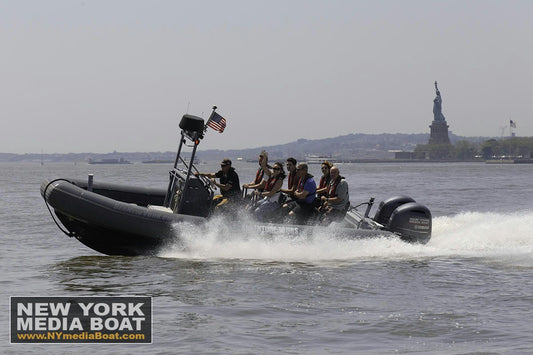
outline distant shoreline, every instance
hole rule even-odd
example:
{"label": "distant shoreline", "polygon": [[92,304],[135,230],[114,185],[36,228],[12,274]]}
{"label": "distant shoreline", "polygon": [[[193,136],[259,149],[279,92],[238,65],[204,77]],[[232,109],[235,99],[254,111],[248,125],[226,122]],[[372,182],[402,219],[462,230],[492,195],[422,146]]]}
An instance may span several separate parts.
{"label": "distant shoreline", "polygon": [[[427,160],[429,159],[419,160],[385,159],[336,159],[336,164],[362,164],[385,163],[415,163],[419,164],[430,163],[486,163],[485,160]],[[44,160],[27,159],[23,160],[0,160],[0,164],[18,163],[31,164],[59,164],[57,163],[81,164],[92,165],[87,161],[65,160]],[[158,165],[172,165],[172,162],[152,162],[132,161],[127,164],[103,163],[99,164],[102,165]],[[241,161],[238,163],[257,164],[257,162],[247,161]],[[218,162],[218,159],[214,159],[210,160],[207,160],[202,163]],[[273,158],[272,161],[282,161],[286,158],[278,158],[280,159]],[[296,159],[305,163],[305,159],[300,160]],[[319,164],[311,164],[315,166]]]}
{"label": "distant shoreline", "polygon": [[[398,160],[394,159],[394,151],[412,152],[418,144],[427,144],[429,137],[428,133],[406,134],[399,133],[391,134],[387,133],[375,134],[350,133],[345,135],[329,138],[309,140],[305,139],[298,139],[289,143],[270,146],[264,146],[252,148],[218,150],[220,149],[210,149],[204,150],[201,146],[197,153],[198,161],[208,161],[226,158],[248,160],[256,160],[258,153],[262,150],[266,150],[269,154],[270,161],[283,160],[289,157],[294,157],[299,161],[304,161],[306,156],[312,155],[333,157],[336,161],[346,161],[363,163],[370,162],[398,162],[402,161],[415,162],[425,162],[427,161]],[[24,154],[12,153],[0,153],[0,161],[9,161],[13,162],[20,161],[56,161],[85,162],[91,159],[95,160],[112,159],[122,159],[134,162],[157,160],[174,161],[176,151],[136,152],[121,152],[115,151],[107,153],[94,153],[90,152],[74,153],[45,153],[46,147],[39,153],[28,153]],[[458,141],[464,140],[472,142],[483,142],[490,137],[463,137],[457,136],[450,132],[450,140],[452,144]]]}

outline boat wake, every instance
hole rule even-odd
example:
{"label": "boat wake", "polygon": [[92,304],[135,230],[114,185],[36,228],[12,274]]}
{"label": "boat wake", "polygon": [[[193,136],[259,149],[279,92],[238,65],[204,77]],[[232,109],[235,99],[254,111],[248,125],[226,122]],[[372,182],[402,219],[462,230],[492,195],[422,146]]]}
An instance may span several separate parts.
{"label": "boat wake", "polygon": [[[334,227],[304,237],[281,232],[268,237],[230,226],[221,219],[215,219],[199,230],[198,226],[187,224],[179,224],[175,226],[180,232],[180,240],[160,253],[160,257],[196,259],[243,259],[291,262],[335,261],[350,260],[419,259],[445,257],[470,258],[509,259],[515,265],[528,267],[533,265],[533,235],[530,230],[533,223],[533,211],[524,211],[519,213],[507,214],[467,212],[452,216],[437,217],[433,219],[433,236],[427,245],[405,243],[397,238],[384,237],[380,238],[351,240],[336,237]],[[239,221],[244,224],[252,221]]]}
{"label": "boat wake", "polygon": [[434,219],[433,237],[427,245],[434,256],[474,257],[485,258],[496,262],[500,261],[516,266],[533,267],[533,235],[530,230],[533,223],[533,210],[505,214],[495,213],[466,212],[450,217],[441,217]]}

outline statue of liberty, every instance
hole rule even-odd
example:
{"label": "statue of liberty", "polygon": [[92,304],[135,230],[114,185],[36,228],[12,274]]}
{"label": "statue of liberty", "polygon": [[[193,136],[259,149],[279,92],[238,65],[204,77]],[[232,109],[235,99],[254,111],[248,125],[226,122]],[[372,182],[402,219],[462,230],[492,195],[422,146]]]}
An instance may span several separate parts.
{"label": "statue of liberty", "polygon": [[442,112],[442,99],[440,95],[440,91],[438,89],[437,85],[437,81],[435,81],[436,96],[434,100],[433,110],[434,118],[435,121],[445,121],[445,118]]}

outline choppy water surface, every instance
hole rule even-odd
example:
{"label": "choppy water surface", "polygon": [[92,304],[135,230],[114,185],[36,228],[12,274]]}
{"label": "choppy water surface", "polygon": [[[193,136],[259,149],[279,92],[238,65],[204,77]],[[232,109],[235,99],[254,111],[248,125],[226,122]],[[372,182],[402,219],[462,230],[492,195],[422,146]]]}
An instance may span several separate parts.
{"label": "choppy water surface", "polygon": [[[412,245],[391,239],[351,241],[336,239],[326,234],[316,234],[302,240],[280,234],[267,240],[255,235],[235,234],[217,219],[200,235],[191,225],[183,237],[187,248],[171,246],[158,257],[110,257],[101,255],[60,233],[53,223],[39,194],[40,182],[46,178],[65,177],[83,178],[93,172],[96,180],[160,187],[166,186],[169,166],[145,164],[97,166],[83,164],[5,164],[0,164],[1,265],[2,323],[7,325],[9,296],[32,296],[151,295],[154,303],[154,343],[149,345],[9,345],[8,326],[1,327],[2,353],[65,353],[95,351],[109,353],[375,353],[379,354],[402,353],[462,354],[469,353],[520,354],[533,352],[529,329],[533,299],[533,178],[533,165],[437,164],[374,164],[340,165],[341,173],[348,178],[352,203],[362,202],[373,196],[378,201],[397,194],[407,194],[429,207],[434,215],[432,239],[426,246]],[[238,162],[236,166],[244,183],[252,179],[256,164]],[[200,166],[207,172],[218,164]],[[318,166],[312,166],[313,172],[319,175]]]}

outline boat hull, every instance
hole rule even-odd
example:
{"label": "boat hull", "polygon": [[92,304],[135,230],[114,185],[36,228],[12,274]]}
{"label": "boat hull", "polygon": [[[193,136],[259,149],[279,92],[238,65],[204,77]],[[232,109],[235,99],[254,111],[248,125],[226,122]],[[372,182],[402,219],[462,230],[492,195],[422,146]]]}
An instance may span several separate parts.
{"label": "boat hull", "polygon": [[[44,182],[41,187],[41,193],[46,202],[53,208],[57,217],[67,230],[69,236],[74,237],[87,246],[99,252],[110,255],[154,255],[167,244],[176,241],[173,225],[182,222],[200,224],[204,222],[206,218],[175,214],[147,208],[152,202],[162,204],[165,194],[164,190],[152,190],[127,186],[105,184],[95,185],[93,193],[84,189],[84,184],[75,180],[61,180],[52,183]],[[115,197],[109,197],[104,194]]]}

